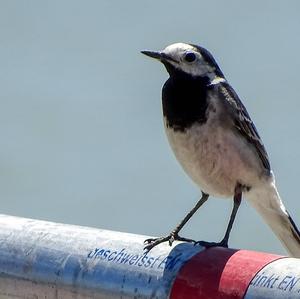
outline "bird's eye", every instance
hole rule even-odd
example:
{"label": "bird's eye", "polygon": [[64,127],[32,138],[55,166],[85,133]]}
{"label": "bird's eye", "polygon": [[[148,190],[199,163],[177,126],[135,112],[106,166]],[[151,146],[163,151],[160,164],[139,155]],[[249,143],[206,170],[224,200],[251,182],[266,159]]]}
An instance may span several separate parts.
{"label": "bird's eye", "polygon": [[189,52],[187,53],[186,53],[185,57],[185,61],[190,62],[192,62],[196,60],[196,56],[193,52]]}

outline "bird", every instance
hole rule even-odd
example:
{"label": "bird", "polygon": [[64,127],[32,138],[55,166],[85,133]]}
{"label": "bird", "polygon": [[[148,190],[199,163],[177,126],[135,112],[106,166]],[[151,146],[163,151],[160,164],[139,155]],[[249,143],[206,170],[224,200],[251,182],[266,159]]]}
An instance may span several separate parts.
{"label": "bird", "polygon": [[[190,242],[201,245],[207,248],[216,246],[227,247],[231,230],[239,207],[244,196],[261,216],[285,247],[291,257],[300,257],[300,233],[298,229],[283,203],[276,187],[274,174],[271,168],[268,155],[259,134],[244,105],[233,88],[228,82],[212,54],[205,48],[199,45],[179,42],[170,45],[160,51],[140,51],[144,54],[161,62],[167,70],[169,77],[162,87],[162,107],[164,128],[170,145],[177,159],[186,173],[200,189],[202,193],[201,198],[193,208],[175,228],[166,236],[146,239],[144,250],[149,251],[160,243],[169,242],[170,247],[175,240]],[[181,237],[179,233],[183,227],[200,207],[208,200],[209,196],[233,199],[233,207],[224,237],[220,242],[195,241],[188,238]]]}

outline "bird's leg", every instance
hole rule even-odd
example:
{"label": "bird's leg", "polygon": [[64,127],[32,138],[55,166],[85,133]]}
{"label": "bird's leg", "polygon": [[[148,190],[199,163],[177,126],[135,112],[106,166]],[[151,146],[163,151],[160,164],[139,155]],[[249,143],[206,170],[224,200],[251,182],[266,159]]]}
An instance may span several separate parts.
{"label": "bird's leg", "polygon": [[201,198],[194,207],[185,217],[176,227],[170,234],[164,237],[146,239],[144,242],[146,245],[143,249],[149,252],[153,247],[154,247],[161,243],[168,241],[170,246],[172,246],[172,243],[176,240],[190,242],[195,242],[194,240],[186,238],[180,237],[178,234],[179,232],[188,221],[194,214],[207,200],[209,196],[209,195],[202,192],[202,196]]}
{"label": "bird's leg", "polygon": [[235,189],[234,199],[234,203],[230,218],[225,234],[224,238],[219,242],[213,242],[199,241],[195,243],[200,245],[206,247],[206,248],[219,246],[228,248],[228,242],[231,230],[237,213],[239,207],[241,203],[242,195],[242,187],[239,183]]}

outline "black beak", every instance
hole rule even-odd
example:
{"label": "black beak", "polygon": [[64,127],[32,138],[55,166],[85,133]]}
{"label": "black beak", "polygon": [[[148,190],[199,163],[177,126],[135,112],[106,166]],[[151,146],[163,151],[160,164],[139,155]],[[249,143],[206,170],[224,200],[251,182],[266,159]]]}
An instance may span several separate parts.
{"label": "black beak", "polygon": [[161,60],[162,57],[161,52],[151,51],[141,51],[141,53],[152,58]]}
{"label": "black beak", "polygon": [[172,61],[178,63],[175,59],[168,55],[164,53],[159,51],[160,52],[154,51],[141,51],[141,53],[152,58],[160,60],[162,62],[168,62]]}

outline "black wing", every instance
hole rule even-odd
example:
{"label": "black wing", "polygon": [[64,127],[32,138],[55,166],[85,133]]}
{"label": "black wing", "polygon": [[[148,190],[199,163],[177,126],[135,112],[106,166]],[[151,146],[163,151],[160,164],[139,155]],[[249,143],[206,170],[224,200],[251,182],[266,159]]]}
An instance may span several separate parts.
{"label": "black wing", "polygon": [[269,171],[271,170],[269,159],[267,153],[260,137],[255,126],[250,117],[245,107],[232,87],[226,82],[220,84],[219,89],[221,93],[234,111],[233,110],[234,121],[234,125],[239,133],[251,143],[255,148],[259,156],[264,167]]}

